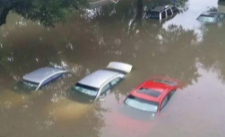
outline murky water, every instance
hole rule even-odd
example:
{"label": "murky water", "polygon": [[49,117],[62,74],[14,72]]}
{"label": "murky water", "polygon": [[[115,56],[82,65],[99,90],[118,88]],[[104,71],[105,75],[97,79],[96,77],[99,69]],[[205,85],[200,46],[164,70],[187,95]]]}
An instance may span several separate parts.
{"label": "murky water", "polygon": [[[148,20],[144,20],[140,22],[135,21],[129,25],[129,22],[133,19],[135,6],[133,2],[129,0],[125,0],[115,5],[103,6],[98,12],[105,14],[100,14],[92,19],[87,19],[76,16],[70,18],[66,24],[59,24],[54,28],[47,29],[35,22],[24,20],[12,13],[8,18],[7,24],[1,27],[0,32],[0,51],[1,55],[0,76],[0,119],[1,123],[0,128],[0,136],[5,137],[40,137],[44,136],[53,137],[72,137],[76,136],[83,137],[146,137],[153,136],[162,137],[167,136],[171,137],[178,136],[186,137],[195,136],[201,137],[224,136],[223,124],[225,123],[225,113],[223,104],[225,104],[225,86],[224,82],[225,78],[225,26],[203,26],[196,21],[197,16],[209,7],[213,7],[223,10],[223,4],[218,5],[217,0],[188,0],[188,10],[161,24]],[[120,103],[131,90],[146,79],[156,75],[160,75],[173,77],[178,79],[184,83],[184,88],[177,91],[176,93],[160,115],[155,119],[150,121],[146,121],[134,119],[120,112]],[[113,93],[108,96],[104,102],[96,102],[92,104],[85,104],[79,103],[73,98],[66,96],[68,91],[79,79],[96,70],[105,67],[109,61],[120,61],[131,63],[134,67],[133,71],[118,86],[113,89]],[[70,69],[71,73],[61,78],[42,90],[29,94],[21,94],[14,91],[13,87],[21,78],[24,74],[33,70],[48,65],[55,65],[64,66]]]}

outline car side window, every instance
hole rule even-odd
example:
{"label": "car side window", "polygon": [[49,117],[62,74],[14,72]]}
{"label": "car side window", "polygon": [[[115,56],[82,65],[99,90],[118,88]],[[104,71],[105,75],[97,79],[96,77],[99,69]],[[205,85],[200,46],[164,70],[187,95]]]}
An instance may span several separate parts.
{"label": "car side window", "polygon": [[173,14],[174,13],[178,12],[176,11],[178,10],[174,7],[172,7]]}
{"label": "car side window", "polygon": [[110,89],[110,84],[106,84],[101,90],[100,93],[101,91],[101,96],[103,94]]}
{"label": "car side window", "polygon": [[225,16],[225,14],[220,14],[219,16],[221,20],[223,20]]}
{"label": "car side window", "polygon": [[117,84],[121,81],[121,78],[119,77],[117,78],[116,78],[110,82],[111,86],[113,86]]}
{"label": "car side window", "polygon": [[162,19],[164,19],[166,16],[166,12],[164,10],[161,14]]}
{"label": "car side window", "polygon": [[165,107],[168,102],[169,99],[167,95],[163,100],[162,104],[161,105],[161,110]]}
{"label": "car side window", "polygon": [[45,80],[41,85],[42,86],[43,86],[58,78],[58,77],[62,75],[63,74],[59,74],[55,75]]}
{"label": "car side window", "polygon": [[169,94],[169,99],[172,97],[176,90],[172,90]]}
{"label": "car side window", "polygon": [[170,8],[167,10],[167,16],[171,16],[172,14],[172,12]]}

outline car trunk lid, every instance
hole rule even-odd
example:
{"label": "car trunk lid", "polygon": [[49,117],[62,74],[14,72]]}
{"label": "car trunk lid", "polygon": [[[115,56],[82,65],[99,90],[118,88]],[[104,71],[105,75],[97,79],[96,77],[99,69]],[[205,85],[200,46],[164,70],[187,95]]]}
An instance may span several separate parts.
{"label": "car trunk lid", "polygon": [[110,62],[106,68],[114,70],[123,72],[124,73],[130,73],[132,69],[133,66],[127,63],[119,62]]}

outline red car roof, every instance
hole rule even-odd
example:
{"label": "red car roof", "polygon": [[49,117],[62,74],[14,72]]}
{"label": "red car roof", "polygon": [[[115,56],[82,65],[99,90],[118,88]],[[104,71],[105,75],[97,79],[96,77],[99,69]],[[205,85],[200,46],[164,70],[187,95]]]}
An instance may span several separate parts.
{"label": "red car roof", "polygon": [[[166,94],[165,93],[170,89],[174,87],[165,84],[149,80],[146,81],[142,83],[142,84],[135,88],[135,90],[130,93],[132,95],[139,98],[155,102],[159,102],[161,97],[164,97],[162,96]],[[149,95],[138,92],[140,88],[144,88],[153,90],[153,92],[155,91],[160,92],[158,93],[161,94],[156,97]]]}

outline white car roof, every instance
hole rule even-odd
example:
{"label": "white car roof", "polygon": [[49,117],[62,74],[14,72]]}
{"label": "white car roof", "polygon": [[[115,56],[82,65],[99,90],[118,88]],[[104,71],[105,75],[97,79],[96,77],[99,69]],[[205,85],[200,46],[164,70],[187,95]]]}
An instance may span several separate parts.
{"label": "white car roof", "polygon": [[79,81],[78,83],[81,84],[92,87],[97,88],[99,88],[106,82],[110,79],[116,76],[117,75],[124,75],[122,74],[121,73],[109,70],[105,70],[101,69],[103,70],[98,70],[88,75]]}

